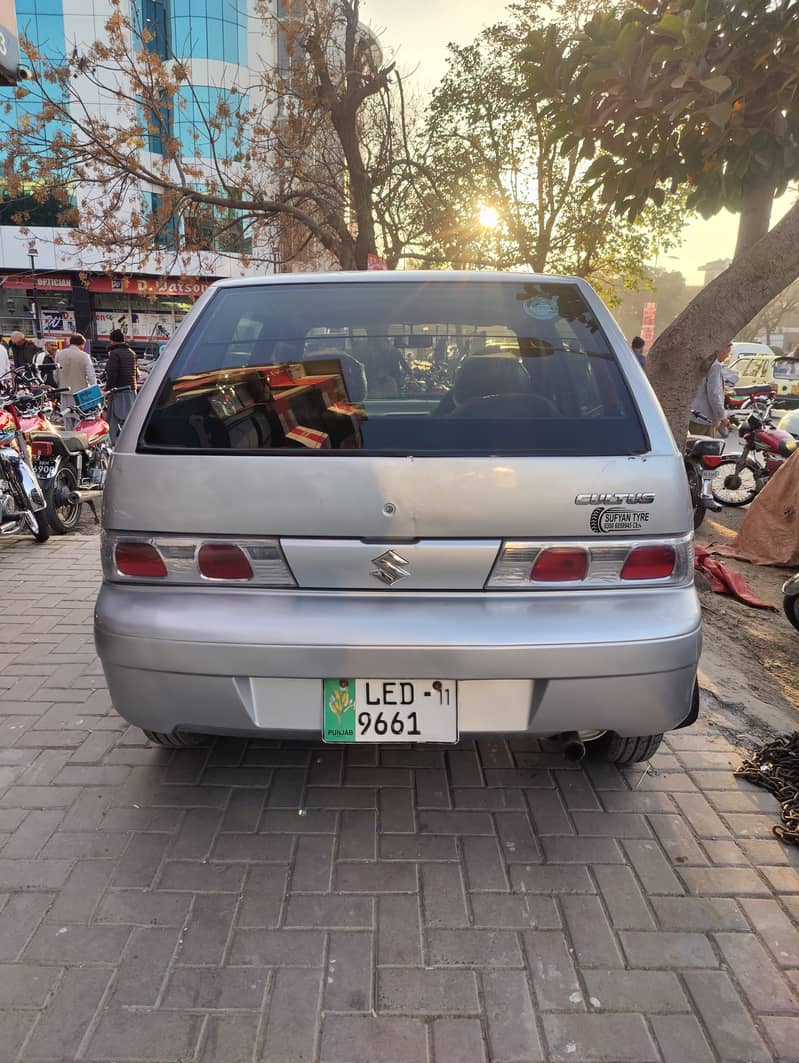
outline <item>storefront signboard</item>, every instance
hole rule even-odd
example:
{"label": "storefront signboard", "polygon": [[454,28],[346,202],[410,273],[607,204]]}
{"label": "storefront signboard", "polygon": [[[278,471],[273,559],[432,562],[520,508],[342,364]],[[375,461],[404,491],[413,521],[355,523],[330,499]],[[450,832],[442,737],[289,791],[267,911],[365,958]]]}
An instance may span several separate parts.
{"label": "storefront signboard", "polygon": [[68,336],[76,331],[75,311],[67,309],[42,309],[41,314],[41,329],[44,337],[57,337]]}
{"label": "storefront signboard", "polygon": [[89,291],[99,293],[111,292],[150,296],[187,296],[195,298],[202,294],[215,280],[209,279],[192,278],[181,280],[169,280],[126,276],[114,277],[90,277],[85,284]]}
{"label": "storefront signboard", "polygon": [[6,275],[0,278],[0,287],[5,289],[26,290],[34,288],[41,291],[72,291],[72,279],[67,275],[57,275],[39,274],[33,275],[27,273],[23,274]]}

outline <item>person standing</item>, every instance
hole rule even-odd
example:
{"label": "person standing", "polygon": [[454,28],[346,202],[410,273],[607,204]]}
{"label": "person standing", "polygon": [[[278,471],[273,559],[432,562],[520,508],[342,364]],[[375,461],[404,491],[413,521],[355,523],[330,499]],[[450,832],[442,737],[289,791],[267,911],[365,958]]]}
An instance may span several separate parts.
{"label": "person standing", "polygon": [[83,348],[87,338],[81,334],[77,333],[70,336],[69,345],[60,352],[58,362],[58,386],[69,390],[60,396],[60,403],[66,429],[73,429],[80,419],[79,413],[74,411],[74,394],[78,391],[97,384],[96,374],[90,357]]}
{"label": "person standing", "polygon": [[641,336],[635,336],[631,342],[631,347],[632,351],[642,368],[646,367],[645,342]]}
{"label": "person standing", "polygon": [[0,382],[2,382],[1,386],[8,383],[8,381],[2,379],[10,372],[11,366],[8,349],[2,341],[2,337],[0,337]]}
{"label": "person standing", "polygon": [[112,444],[116,442],[135,399],[138,386],[138,375],[136,354],[126,342],[123,332],[119,329],[114,329],[110,334],[110,344],[106,369],[106,387],[108,395],[108,408],[111,440]]}
{"label": "person standing", "polygon": [[15,369],[22,369],[34,364],[35,357],[39,353],[39,349],[34,341],[25,338],[24,334],[20,331],[13,331],[10,335],[10,339],[8,351]]}
{"label": "person standing", "polygon": [[47,387],[56,387],[55,383],[58,366],[57,364],[58,346],[58,341],[51,339],[44,340],[44,349],[35,355],[34,364]]}
{"label": "person standing", "polygon": [[729,425],[724,403],[724,383],[722,367],[731,352],[731,343],[727,344],[716,352],[716,358],[710,368],[704,381],[698,390],[692,402],[689,432],[696,435],[716,436],[718,429],[725,430]]}

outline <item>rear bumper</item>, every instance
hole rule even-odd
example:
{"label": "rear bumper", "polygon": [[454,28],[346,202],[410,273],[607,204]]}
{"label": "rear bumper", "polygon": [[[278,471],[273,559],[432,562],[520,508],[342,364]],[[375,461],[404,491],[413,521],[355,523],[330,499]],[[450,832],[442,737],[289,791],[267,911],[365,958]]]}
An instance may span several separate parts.
{"label": "rear bumper", "polygon": [[97,601],[95,638],[116,709],[129,721],[150,730],[271,735],[316,735],[321,734],[323,677],[458,679],[460,733],[547,733],[612,729],[625,736],[656,733],[678,726],[688,713],[701,645],[700,610],[693,588],[638,591],[541,594],[436,594],[202,591],[104,584]]}

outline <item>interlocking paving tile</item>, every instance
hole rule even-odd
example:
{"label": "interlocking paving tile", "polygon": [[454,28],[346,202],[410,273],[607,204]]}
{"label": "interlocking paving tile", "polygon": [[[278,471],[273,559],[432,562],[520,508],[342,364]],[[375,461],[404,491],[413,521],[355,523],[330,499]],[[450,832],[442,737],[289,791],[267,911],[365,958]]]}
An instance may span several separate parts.
{"label": "interlocking paving tile", "polygon": [[799,873],[795,854],[770,834],[778,813],[774,799],[731,775],[739,753],[710,720],[670,736],[648,773],[596,763],[566,765],[554,744],[525,737],[463,741],[456,747],[324,747],[314,742],[220,739],[188,751],[157,750],[113,713],[93,645],[90,616],[98,582],[97,538],[76,535],[40,548],[21,540],[0,544],[0,582],[12,610],[0,626],[0,1052],[3,1063],[139,1061],[209,1063],[298,1060],[314,1063],[510,1063],[545,1061],[696,1063],[786,1060],[795,1057],[799,1029]]}

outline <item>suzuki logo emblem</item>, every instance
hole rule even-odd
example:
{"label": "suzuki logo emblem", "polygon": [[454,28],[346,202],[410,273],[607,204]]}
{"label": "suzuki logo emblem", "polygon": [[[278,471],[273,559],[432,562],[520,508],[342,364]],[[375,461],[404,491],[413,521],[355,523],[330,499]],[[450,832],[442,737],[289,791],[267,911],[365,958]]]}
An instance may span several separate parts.
{"label": "suzuki logo emblem", "polygon": [[401,579],[411,574],[406,567],[410,563],[392,549],[371,560],[375,567],[370,574],[389,586],[393,585]]}

